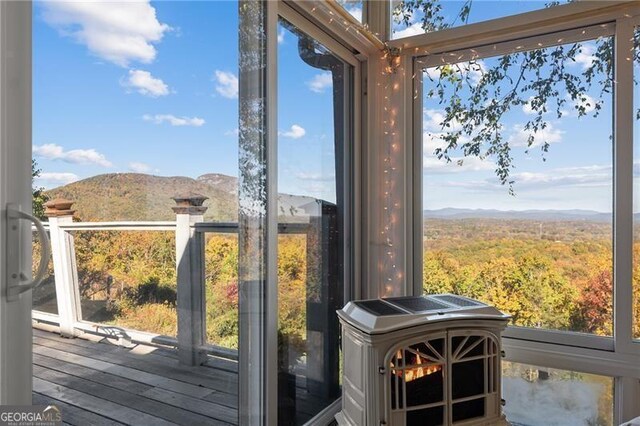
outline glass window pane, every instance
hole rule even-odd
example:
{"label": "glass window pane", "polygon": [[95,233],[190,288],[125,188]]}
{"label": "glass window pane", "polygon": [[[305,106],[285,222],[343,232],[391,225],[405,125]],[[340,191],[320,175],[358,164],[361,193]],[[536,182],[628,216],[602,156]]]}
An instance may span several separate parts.
{"label": "glass window pane", "polygon": [[610,336],[612,332],[612,131],[611,37],[557,46],[426,69],[423,75],[424,110],[423,125],[423,209],[424,241],[423,288],[426,293],[452,292],[483,300],[512,315],[514,324],[520,326],[574,331]]}
{"label": "glass window pane", "polygon": [[[84,221],[145,220],[175,220],[173,196],[178,193],[197,192],[209,197],[205,220],[237,220],[236,182],[238,158],[237,128],[238,118],[238,22],[236,1],[202,2],[135,2],[129,5],[109,1],[81,2],[42,1],[33,4],[33,126],[34,186],[45,190],[40,195],[46,199],[61,197],[73,200],[77,218]],[[119,15],[137,17],[136,23],[118,20]],[[211,40],[226,40],[212,49]],[[219,24],[210,25],[213,18]]]}
{"label": "glass window pane", "polygon": [[503,362],[502,398],[506,401],[504,412],[510,424],[525,426],[560,425],[613,425],[613,401],[614,379],[609,377],[509,362]]}
{"label": "glass window pane", "polygon": [[[50,258],[45,278],[33,291],[32,298],[33,310],[54,314],[58,313],[57,301],[55,284],[55,280],[53,268],[53,260]],[[40,257],[41,249],[40,243],[37,239],[36,233],[34,231],[32,254],[32,273],[35,275],[38,265]],[[43,218],[40,214],[38,217]]]}
{"label": "glass window pane", "polygon": [[83,320],[103,324],[107,330],[110,326],[120,327],[174,337],[177,333],[175,239],[174,232],[146,231],[80,231],[73,233],[82,315]]}
{"label": "glass window pane", "polygon": [[229,349],[238,350],[238,236],[233,234],[207,233],[205,237],[205,276],[206,288],[205,292],[206,302],[206,323],[207,343]]}
{"label": "glass window pane", "polygon": [[633,232],[633,295],[633,339],[640,339],[640,115],[640,87],[638,83],[640,80],[640,50],[638,46],[640,43],[640,30],[636,27],[634,37],[634,45],[635,49],[634,60],[634,86],[633,90],[634,110],[633,128],[634,142],[633,185],[634,189],[633,202],[633,217],[634,221]]}
{"label": "glass window pane", "polygon": [[278,48],[279,68],[278,83],[278,207],[280,235],[278,241],[279,353],[279,422],[283,424],[303,424],[340,396],[339,371],[339,327],[335,313],[343,304],[344,285],[342,267],[343,221],[344,203],[342,192],[345,184],[343,169],[346,140],[345,105],[351,68],[325,47],[281,18],[279,31],[282,36]]}
{"label": "glass window pane", "polygon": [[453,27],[460,26],[537,10],[560,4],[568,3],[568,0],[563,0],[556,2],[540,0],[482,0],[478,1],[458,0],[430,0],[426,1],[416,0],[392,0],[391,26],[393,39],[397,39]]}
{"label": "glass window pane", "polygon": [[362,23],[363,21],[363,9],[364,1],[368,0],[338,0],[338,3],[358,21]]}
{"label": "glass window pane", "polygon": [[[179,378],[185,386],[202,387],[195,397],[208,396],[208,403],[220,404],[214,411],[187,412],[184,401],[155,402],[132,409],[167,420],[206,424],[214,422],[238,423],[238,236],[207,235],[204,249],[195,243],[201,235],[188,225],[180,227],[190,245],[204,250],[206,277],[201,280],[199,256],[189,249],[176,260],[176,196],[205,195],[204,221],[238,222],[239,106],[240,97],[239,34],[247,36],[246,28],[239,28],[239,1],[196,2],[160,1],[111,2],[101,0],[88,2],[41,1],[33,3],[33,171],[34,214],[42,218],[45,201],[63,197],[73,202],[73,218],[66,216],[60,225],[82,226],[82,230],[68,229],[62,242],[56,245],[56,273],[62,282],[56,282],[52,273],[34,293],[34,309],[57,313],[58,306],[68,310],[72,296],[56,295],[55,286],[73,285],[77,272],[80,309],[77,328],[90,328],[99,335],[114,337],[101,342],[76,340],[87,356],[106,357],[114,365],[132,365],[163,380]],[[88,373],[77,384],[94,382],[92,390],[106,385]],[[179,280],[175,263],[188,275],[195,278]],[[253,44],[243,53],[262,59]],[[201,309],[197,302],[199,288],[207,294]],[[60,238],[53,219],[49,218],[51,233]],[[127,348],[116,352],[110,344],[119,344]],[[188,209],[192,220],[199,209]],[[177,298],[192,290],[195,296]],[[206,314],[206,323],[201,328],[201,315]],[[222,351],[212,345],[219,345],[232,350]],[[43,356],[56,357],[41,348]],[[181,337],[177,351],[174,337]],[[249,25],[256,33],[263,29]]]}

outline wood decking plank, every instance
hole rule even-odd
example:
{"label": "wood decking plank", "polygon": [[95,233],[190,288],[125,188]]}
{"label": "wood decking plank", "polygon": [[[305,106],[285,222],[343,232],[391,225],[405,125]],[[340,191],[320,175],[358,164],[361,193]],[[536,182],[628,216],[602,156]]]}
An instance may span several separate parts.
{"label": "wood decking plank", "polygon": [[[91,381],[103,384],[118,389],[125,389],[129,392],[144,396],[146,392],[154,387],[100,371],[91,369],[80,365],[67,362],[34,353],[34,365]],[[203,399],[192,398],[196,401],[202,401],[211,402],[219,405],[237,410],[237,396],[222,392],[214,391]],[[175,393],[178,397],[184,395]],[[211,417],[218,418],[215,415]],[[166,392],[173,393],[167,390]]]}
{"label": "wood decking plank", "polygon": [[225,406],[212,402],[205,401],[201,399],[197,399],[158,388],[153,388],[144,392],[143,395],[149,398],[177,407],[181,407],[197,413],[229,423],[238,424],[238,413],[236,409]]}
{"label": "wood decking plank", "polygon": [[32,396],[33,405],[54,405],[61,410],[63,421],[75,426],[84,426],[88,425],[97,426],[120,426],[123,424],[116,421],[84,409],[45,395],[34,392]]}
{"label": "wood decking plank", "polygon": [[33,352],[41,355],[54,357],[63,361],[77,364],[92,369],[101,371],[149,385],[163,388],[196,397],[201,398],[213,392],[211,389],[195,386],[191,384],[178,381],[158,375],[116,364],[107,362],[73,353],[69,353],[54,347],[44,346],[35,343],[33,347]]}
{"label": "wood decking plank", "polygon": [[188,367],[184,367],[177,365],[160,365],[148,362],[143,359],[136,359],[105,351],[101,351],[91,348],[86,348],[71,344],[62,341],[46,339],[34,336],[34,343],[51,348],[53,348],[102,361],[113,363],[145,372],[158,375],[175,380],[197,387],[203,387],[237,394],[237,375],[227,372],[210,369],[218,377],[214,377],[195,374]]}
{"label": "wood decking plank", "polygon": [[[98,336],[86,334],[80,337],[71,339],[63,338],[58,335],[38,330],[34,330],[34,336],[59,342],[83,347],[91,350],[95,350],[97,344],[101,344],[100,348],[102,352],[108,352],[129,357],[135,359],[153,360],[158,364],[181,367],[178,363],[177,353],[168,349],[144,344],[137,344],[130,348],[127,348],[113,344],[107,338],[99,338]],[[193,367],[189,367],[189,373],[195,372],[214,379],[220,379],[220,374],[216,370],[222,370],[231,373],[237,373],[237,362],[235,361],[213,357],[208,357],[208,365]]]}
{"label": "wood decking plank", "polygon": [[76,406],[81,407],[86,410],[119,422],[130,425],[140,425],[169,426],[174,424],[158,417],[150,415],[110,401],[90,395],[68,387],[56,384],[38,377],[33,377],[33,388],[35,392],[67,403]]}
{"label": "wood decking plank", "polygon": [[141,425],[151,424],[228,425],[238,423],[237,370],[237,362],[214,357],[209,365],[194,367],[178,365],[175,352],[165,348],[141,344],[131,348],[120,347],[95,336],[88,340],[80,338],[72,339],[63,338],[57,333],[34,329],[33,347],[34,357],[34,401],[57,404],[67,414],[63,421],[72,425],[85,425],[110,426],[122,424]]}
{"label": "wood decking plank", "polygon": [[216,403],[232,408],[237,409],[238,407],[238,397],[239,396],[223,392],[215,391],[211,394],[201,399],[208,401]]}
{"label": "wood decking plank", "polygon": [[212,424],[212,419],[189,410],[177,407],[170,407],[166,405],[149,398],[88,380],[65,374],[61,372],[35,365],[33,370],[34,372],[34,377],[84,393],[125,407],[163,419],[172,423],[186,425],[199,425]]}
{"label": "wood decking plank", "polygon": [[205,366],[214,369],[227,371],[238,374],[238,362],[231,360],[212,356],[208,356]]}
{"label": "wood decking plank", "polygon": [[33,353],[33,360],[34,364],[45,368],[58,371],[67,374],[107,385],[119,389],[127,389],[127,391],[134,393],[141,393],[151,388],[152,386],[118,376],[99,370],[92,369],[81,365],[62,361],[58,359],[42,355],[38,353]]}

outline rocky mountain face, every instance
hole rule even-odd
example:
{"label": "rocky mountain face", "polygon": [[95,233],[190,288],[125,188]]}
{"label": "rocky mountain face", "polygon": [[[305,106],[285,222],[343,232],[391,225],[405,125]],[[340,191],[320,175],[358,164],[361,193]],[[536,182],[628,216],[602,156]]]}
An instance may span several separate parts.
{"label": "rocky mountain face", "polygon": [[[205,214],[205,221],[236,222],[238,215],[238,178],[216,173],[210,173],[194,178],[180,176],[166,177],[135,173],[113,173],[95,176],[46,191],[46,195],[51,199],[64,198],[74,201],[73,207],[76,211],[76,216],[83,221],[151,221],[174,220],[175,216],[172,207],[176,205],[172,197],[189,193],[197,193],[208,197],[204,204],[208,209]],[[294,222],[304,221],[310,216],[317,214],[317,200],[312,197],[287,194],[278,194],[278,213],[281,221]]]}

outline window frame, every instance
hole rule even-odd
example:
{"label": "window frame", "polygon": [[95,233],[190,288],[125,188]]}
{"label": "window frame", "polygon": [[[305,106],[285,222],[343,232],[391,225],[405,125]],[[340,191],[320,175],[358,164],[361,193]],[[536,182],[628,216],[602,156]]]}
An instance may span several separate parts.
{"label": "window frame", "polygon": [[343,265],[344,298],[345,302],[354,299],[357,292],[355,276],[357,266],[352,257],[350,249],[358,240],[357,224],[355,220],[354,210],[357,206],[358,188],[354,185],[358,180],[358,171],[355,167],[360,150],[360,127],[354,124],[359,122],[361,115],[361,100],[358,95],[361,90],[360,76],[361,72],[361,61],[352,52],[317,25],[285,2],[279,4],[278,17],[285,20],[302,32],[316,40],[332,52],[331,53],[352,67],[351,77],[345,81],[345,92],[350,94],[349,99],[344,100],[344,109],[347,113],[344,117],[345,146],[343,148],[343,158],[342,165],[344,173],[344,187],[341,191],[345,206],[343,218],[344,222]]}
{"label": "window frame", "polygon": [[[423,237],[422,224],[423,171],[422,166],[422,116],[423,108],[422,77],[424,68],[526,50],[594,39],[601,35],[614,37],[614,76],[615,84],[613,100],[613,232],[612,238],[613,250],[613,335],[609,337],[591,335],[582,333],[508,326],[503,336],[506,359],[510,361],[614,377],[614,419],[616,423],[640,415],[637,402],[640,398],[640,342],[633,339],[633,289],[632,272],[633,250],[633,218],[633,119],[633,63],[628,53],[633,51],[634,28],[640,25],[640,8],[629,3],[627,8],[603,8],[601,14],[585,18],[581,14],[573,18],[566,12],[586,7],[579,3],[565,6],[556,14],[550,14],[548,10],[528,12],[533,20],[543,16],[550,20],[562,14],[564,20],[555,20],[547,25],[539,24],[537,30],[523,24],[522,15],[516,16],[523,28],[515,28],[513,16],[390,42],[410,51],[408,55],[413,62],[413,74],[420,77],[413,79],[413,107],[411,131],[407,132],[407,144],[413,152],[411,167],[413,171],[413,240],[409,243],[414,254],[413,275],[413,294],[422,294]],[[511,31],[490,31],[489,25],[498,28],[511,28]],[[469,45],[469,39],[476,40],[476,47]],[[483,32],[476,37],[470,36],[474,31]],[[443,38],[445,31],[450,41]]]}
{"label": "window frame", "polygon": [[[300,31],[314,39],[330,50],[333,54],[351,67],[351,77],[345,81],[345,104],[344,128],[345,138],[342,166],[344,173],[344,186],[341,190],[344,203],[343,225],[344,229],[343,254],[343,277],[345,302],[359,298],[360,294],[359,279],[360,269],[357,261],[360,250],[360,232],[361,226],[356,219],[360,213],[359,200],[361,196],[360,192],[361,170],[358,160],[361,156],[362,127],[358,124],[363,122],[362,72],[368,58],[367,41],[363,34],[353,33],[337,33],[328,29],[327,24],[334,22],[335,14],[331,9],[315,2],[304,2],[300,4],[286,1],[277,1],[277,20],[282,19],[293,25]],[[309,420],[308,425],[324,425],[330,423],[342,406],[340,397]],[[277,317],[279,306],[277,295],[278,280],[276,276],[270,286],[275,296],[275,301],[268,306]],[[277,87],[274,83],[270,102],[277,114]],[[277,154],[274,154],[275,177],[278,175]],[[275,404],[272,408],[277,415],[279,401],[275,397]],[[277,149],[279,141],[276,135],[273,143]],[[347,26],[351,24],[346,17],[343,25]],[[277,45],[274,53],[277,61]],[[343,8],[336,2],[335,7]]]}
{"label": "window frame", "polygon": [[[414,74],[421,77],[424,69],[446,64],[453,64],[473,60],[495,57],[515,52],[546,48],[578,42],[593,40],[599,37],[615,37],[615,27],[612,23],[552,33],[536,37],[508,41],[501,43],[427,56],[415,57],[414,62]],[[505,337],[571,346],[614,351],[614,336],[598,336],[585,333],[547,329],[538,329],[523,327],[509,326],[504,333]],[[415,273],[415,290],[418,294],[422,292],[422,268]],[[423,100],[422,95],[416,98],[415,108],[422,114]],[[422,250],[422,234],[415,244],[420,246],[413,249],[420,249],[421,258],[425,259]],[[416,138],[422,142],[422,128]],[[422,212],[422,193],[420,199],[413,202],[419,203]],[[612,239],[617,240],[614,223]],[[417,170],[422,179],[422,163]],[[422,155],[422,144],[418,148]],[[416,85],[422,85],[422,81],[418,81]],[[619,198],[614,196],[614,202]],[[618,251],[616,246],[613,251]],[[418,159],[422,160],[421,154]]]}

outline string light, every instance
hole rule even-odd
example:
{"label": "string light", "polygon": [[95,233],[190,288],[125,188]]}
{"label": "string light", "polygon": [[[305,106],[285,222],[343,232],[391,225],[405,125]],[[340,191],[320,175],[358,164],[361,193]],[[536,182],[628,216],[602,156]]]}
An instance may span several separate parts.
{"label": "string light", "polygon": [[398,99],[398,93],[400,89],[400,84],[397,80],[399,76],[398,73],[401,62],[398,50],[386,47],[381,56],[381,67],[383,71],[381,75],[382,85],[382,109],[384,116],[382,121],[384,126],[382,143],[384,155],[382,161],[384,182],[381,194],[382,198],[382,220],[384,224],[382,233],[383,259],[379,264],[379,272],[381,280],[386,283],[382,289],[381,296],[386,297],[396,294],[402,287],[400,283],[403,275],[398,272],[398,265],[396,261],[396,254],[393,248],[393,239],[397,229],[397,219],[400,203],[397,198],[400,194],[396,186],[400,176],[396,176],[399,144],[399,132],[397,132],[397,109],[393,103],[394,99]]}
{"label": "string light", "polygon": [[[402,192],[398,186],[404,177],[398,170],[402,170],[401,139],[402,133],[398,127],[398,109],[394,102],[400,99],[401,82],[408,75],[401,66],[402,62],[399,49],[390,47],[379,40],[378,35],[372,32],[367,25],[357,24],[352,23],[353,19],[346,16],[346,12],[341,9],[336,9],[335,14],[329,11],[329,24],[341,26],[343,30],[353,30],[357,34],[366,38],[381,49],[381,53],[379,57],[381,71],[376,86],[382,101],[380,106],[382,128],[380,145],[381,147],[383,176],[380,197],[382,228],[380,232],[381,244],[380,257],[376,262],[379,274],[381,286],[380,290],[381,296],[388,296],[397,295],[402,291],[404,274],[396,258],[397,254],[393,244],[394,238],[400,235],[398,227],[402,202]],[[415,100],[418,96],[417,89],[413,95]],[[417,78],[415,73],[411,77],[412,81]],[[330,4],[335,2],[330,0]]]}

